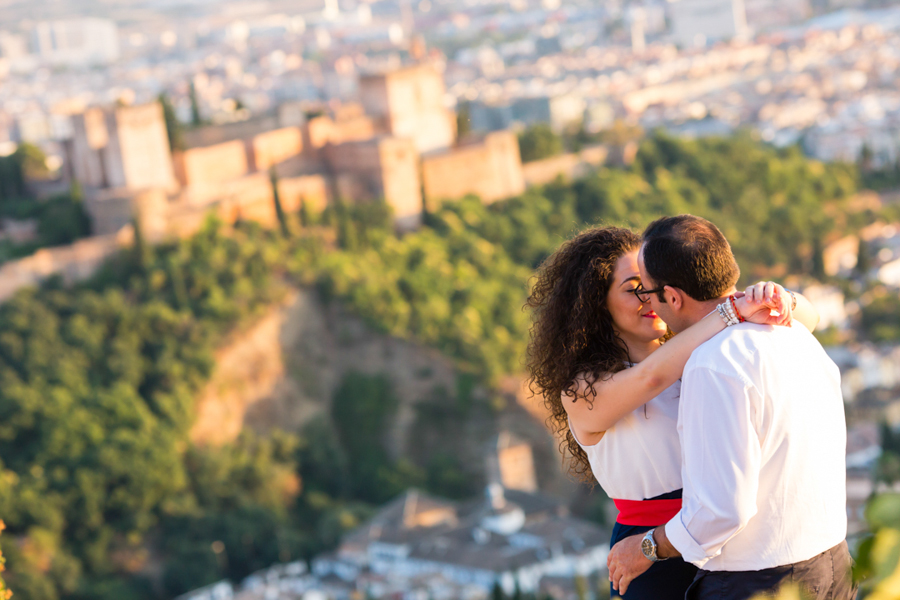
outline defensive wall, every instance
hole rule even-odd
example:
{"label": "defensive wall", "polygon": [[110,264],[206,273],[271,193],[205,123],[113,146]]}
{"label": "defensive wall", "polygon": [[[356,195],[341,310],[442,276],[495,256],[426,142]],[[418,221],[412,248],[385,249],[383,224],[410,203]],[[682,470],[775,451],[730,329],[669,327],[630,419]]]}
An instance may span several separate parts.
{"label": "defensive wall", "polygon": [[490,203],[520,194],[526,189],[516,133],[506,131],[487,134],[482,140],[453,148],[445,152],[424,157],[422,161],[424,192],[431,208],[436,208],[436,203],[443,199],[463,197],[468,194],[478,195],[484,202]]}
{"label": "defensive wall", "polygon": [[368,201],[384,198],[393,207],[395,218],[402,229],[418,226],[422,210],[421,188],[419,174],[419,155],[411,140],[384,136],[368,140],[325,146],[325,159],[334,178],[335,192],[338,198]]}
{"label": "defensive wall", "polygon": [[0,268],[0,301],[6,301],[21,288],[38,285],[43,281],[53,276],[61,276],[64,282],[69,285],[88,279],[102,266],[105,261],[124,247],[130,246],[133,242],[133,231],[129,226],[116,234],[103,236],[97,236],[78,241],[68,246],[41,249],[30,256],[5,263]]}
{"label": "defensive wall", "polygon": [[609,155],[608,149],[604,146],[593,146],[584,149],[577,153],[569,153],[523,164],[522,169],[526,186],[544,185],[551,182],[561,175],[568,180],[582,177],[606,162]]}

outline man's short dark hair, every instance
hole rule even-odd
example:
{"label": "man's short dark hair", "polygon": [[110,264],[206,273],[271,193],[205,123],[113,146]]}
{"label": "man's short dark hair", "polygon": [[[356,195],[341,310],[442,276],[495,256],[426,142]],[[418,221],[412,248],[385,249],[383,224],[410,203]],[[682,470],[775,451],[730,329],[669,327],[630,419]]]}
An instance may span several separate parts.
{"label": "man's short dark hair", "polygon": [[680,289],[696,301],[705,301],[720,298],[737,283],[740,271],[728,242],[716,226],[703,218],[691,215],[680,215],[660,218],[649,225],[642,235],[644,267],[657,287],[670,286]]}

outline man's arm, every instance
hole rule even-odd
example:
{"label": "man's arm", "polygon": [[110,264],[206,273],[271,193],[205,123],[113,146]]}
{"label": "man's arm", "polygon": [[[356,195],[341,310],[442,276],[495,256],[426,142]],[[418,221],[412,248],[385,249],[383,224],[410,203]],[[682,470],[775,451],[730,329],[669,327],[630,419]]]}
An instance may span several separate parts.
{"label": "man's arm", "polygon": [[664,526],[654,529],[654,540],[657,545],[657,557],[664,559],[678,557],[682,555],[669,540]]}
{"label": "man's arm", "polygon": [[756,388],[734,375],[727,375],[702,367],[691,370],[683,380],[679,422],[682,429],[683,479],[684,492],[682,510],[664,527],[667,540],[688,561],[701,568],[709,559],[720,554],[723,546],[743,529],[756,513],[761,459],[761,448],[758,430],[764,404]]}

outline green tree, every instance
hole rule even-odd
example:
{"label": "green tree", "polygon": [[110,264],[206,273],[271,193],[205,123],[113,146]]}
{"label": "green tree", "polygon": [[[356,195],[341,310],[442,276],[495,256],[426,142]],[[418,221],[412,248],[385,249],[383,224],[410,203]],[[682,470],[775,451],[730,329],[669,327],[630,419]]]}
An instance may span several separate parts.
{"label": "green tree", "polygon": [[84,208],[83,203],[83,195],[79,185],[76,181],[71,187],[69,193],[55,196],[40,204],[38,214],[38,233],[40,237],[40,246],[52,246],[70,244],[76,240],[91,235],[91,225],[90,218]]}
{"label": "green tree", "polygon": [[822,281],[826,277],[822,242],[820,236],[813,237],[812,262],[812,275]]}
{"label": "green tree", "polygon": [[[175,109],[166,93],[159,93],[158,100],[162,108],[170,150],[171,152],[185,150],[183,128],[176,115]],[[194,96],[192,99],[192,117],[193,115],[193,103],[197,100]],[[199,108],[196,114],[199,119]]]}
{"label": "green tree", "polygon": [[[12,595],[12,591],[8,589],[5,582],[0,575],[0,600],[8,600]],[[5,570],[5,559],[0,551],[0,574]],[[5,529],[5,524],[0,520],[0,533]]]}
{"label": "green tree", "polygon": [[134,234],[134,241],[132,249],[133,260],[138,273],[146,274],[153,259],[152,249],[145,239],[141,220],[138,214],[132,220],[132,227]]}
{"label": "green tree", "polygon": [[38,180],[46,178],[49,173],[44,152],[38,147],[29,143],[20,143],[12,154],[0,158],[0,201],[20,200],[29,198],[30,194],[26,185],[26,180]]}
{"label": "green tree", "polygon": [[21,164],[13,154],[9,156],[0,157],[0,201],[5,203],[9,201],[24,198],[27,194],[24,177]]}
{"label": "green tree", "polygon": [[420,474],[404,465],[394,464],[390,458],[386,444],[386,433],[398,406],[398,401],[387,378],[382,375],[370,376],[355,372],[349,372],[335,393],[331,412],[340,445],[347,452],[351,486],[352,497],[377,503],[385,501],[395,496],[411,485],[420,483]]}
{"label": "green tree", "polygon": [[26,180],[34,180],[45,179],[49,174],[49,170],[47,166],[47,157],[43,150],[34,144],[24,142],[19,144],[16,150],[12,155],[14,159],[20,166],[22,174]]}
{"label": "green tree", "polygon": [[290,233],[287,221],[287,218],[282,206],[278,184],[278,175],[274,166],[272,166],[269,171],[269,176],[275,212],[278,220],[282,235],[285,237],[289,237]]}
{"label": "green tree", "polygon": [[857,261],[854,270],[856,274],[864,278],[868,277],[869,271],[871,270],[872,264],[871,253],[868,244],[865,239],[861,238],[859,240],[857,255]]}
{"label": "green tree", "polygon": [[457,137],[461,138],[468,134],[471,130],[471,113],[469,104],[467,102],[463,102],[458,105],[456,118],[457,132]]}
{"label": "green tree", "polygon": [[198,127],[203,124],[203,122],[200,108],[198,96],[195,84],[192,79],[189,84],[189,97],[191,109],[191,123],[194,127]]}
{"label": "green tree", "polygon": [[502,588],[499,583],[500,582],[496,580],[492,588],[491,599],[494,600],[507,600]]}
{"label": "green tree", "polygon": [[519,135],[519,145],[521,158],[523,162],[530,162],[557,155],[563,153],[563,143],[561,137],[552,131],[549,125],[544,123],[540,123],[529,127]]}
{"label": "green tree", "polygon": [[900,597],[900,544],[900,494],[892,493],[873,495],[866,508],[866,519],[871,533],[860,543],[854,567],[854,579],[861,582],[861,594],[870,600],[889,600]]}
{"label": "green tree", "polygon": [[307,228],[313,225],[314,221],[313,215],[309,204],[305,198],[301,196],[300,203],[299,216],[301,227]]}
{"label": "green tree", "polygon": [[[516,579],[513,593],[510,600],[523,600],[523,594],[520,587],[518,579]],[[583,599],[579,598],[579,600],[587,600]]]}

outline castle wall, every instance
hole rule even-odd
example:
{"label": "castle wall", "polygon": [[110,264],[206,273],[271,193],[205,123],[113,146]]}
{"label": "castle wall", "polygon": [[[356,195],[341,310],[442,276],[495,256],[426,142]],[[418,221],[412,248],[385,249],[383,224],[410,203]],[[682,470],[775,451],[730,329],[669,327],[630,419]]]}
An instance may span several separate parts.
{"label": "castle wall", "polygon": [[391,136],[411,139],[420,153],[446,149],[454,144],[456,137],[456,121],[454,113],[443,105],[446,90],[442,75],[432,64],[423,64],[383,74],[366,76],[360,79],[360,94],[367,114],[383,122]]}
{"label": "castle wall", "polygon": [[0,301],[8,300],[19,290],[25,287],[36,286],[51,276],[61,275],[64,282],[69,285],[89,278],[100,268],[105,261],[122,248],[133,243],[133,230],[127,226],[121,232],[111,235],[94,237],[78,241],[68,246],[40,249],[32,255],[24,258],[7,262],[0,266]]}
{"label": "castle wall", "polygon": [[251,158],[250,163],[250,170],[266,171],[271,167],[290,158],[300,155],[303,149],[303,142],[301,130],[295,127],[288,127],[270,131],[254,136],[249,142],[249,146]]}
{"label": "castle wall", "polygon": [[176,157],[176,170],[182,186],[197,187],[221,183],[232,180],[247,174],[248,170],[247,152],[243,140],[234,140],[204,147],[191,148],[180,153]]}
{"label": "castle wall", "polygon": [[592,170],[603,164],[607,160],[608,152],[606,146],[594,146],[584,149],[578,153],[565,154],[523,164],[522,168],[525,181],[528,186],[543,185],[551,182],[560,175],[570,180],[586,175]]}
{"label": "castle wall", "polygon": [[327,163],[332,171],[339,174],[346,172],[356,172],[370,176],[375,176],[380,169],[379,139],[374,139],[362,141],[354,141],[337,144],[330,144],[324,148],[324,155]]}
{"label": "castle wall", "polygon": [[411,140],[383,137],[361,142],[352,142],[336,145],[330,145],[325,148],[326,161],[335,176],[335,186],[339,197],[362,201],[382,198],[392,207],[401,227],[410,227],[418,223],[422,208],[419,173],[419,155]]}
{"label": "castle wall", "polygon": [[276,117],[258,117],[245,121],[205,126],[188,130],[183,133],[184,140],[186,147],[190,148],[211,146],[237,139],[250,139],[260,134],[277,129],[283,126]]}
{"label": "castle wall", "polygon": [[[201,203],[184,193],[169,204],[165,219],[165,236],[188,237],[201,228],[210,212],[229,226],[240,220],[252,220],[271,228],[278,224],[271,184],[268,173],[255,173],[222,185],[213,196],[216,200]],[[296,213],[300,210],[301,200],[306,202],[315,210],[322,210],[328,204],[329,188],[326,179],[320,175],[293,176],[278,179],[279,194],[283,210],[287,213]]]}
{"label": "castle wall", "polygon": [[377,126],[376,122],[371,118],[363,114],[339,115],[338,119],[334,120],[327,116],[321,116],[310,120],[305,127],[305,141],[308,148],[314,152],[329,144],[339,144],[354,141],[362,141],[374,138],[381,131]]}
{"label": "castle wall", "polygon": [[91,229],[94,236],[104,236],[113,234],[128,226],[137,218],[147,239],[158,240],[165,235],[168,206],[168,193],[160,188],[135,191],[121,188],[112,190],[103,190],[87,193],[84,202],[85,209],[91,219]]}
{"label": "castle wall", "polygon": [[488,203],[520,194],[526,189],[520,158],[517,138],[513,132],[496,132],[487,135],[483,141],[455,148],[445,153],[423,157],[422,170],[425,195],[429,202],[459,198],[469,194],[475,194]]}

